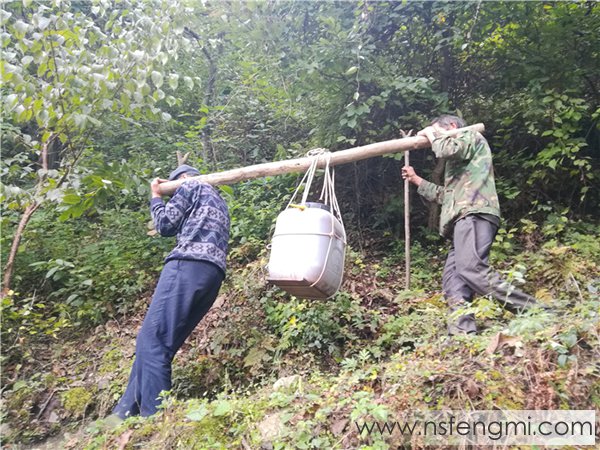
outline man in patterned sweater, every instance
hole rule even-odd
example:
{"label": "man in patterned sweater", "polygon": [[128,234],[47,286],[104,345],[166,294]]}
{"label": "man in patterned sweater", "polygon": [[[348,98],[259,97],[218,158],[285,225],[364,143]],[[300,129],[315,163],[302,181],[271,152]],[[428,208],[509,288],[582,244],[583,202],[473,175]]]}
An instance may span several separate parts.
{"label": "man in patterned sweater", "polygon": [[[157,179],[151,182],[152,198],[150,204],[151,214],[157,231],[163,236],[177,236],[177,245],[167,257],[152,300],[136,341],[136,356],[125,393],[112,413],[122,419],[135,415],[149,416],[155,413],[160,403],[159,392],[171,389],[171,362],[177,351],[212,305],[216,298],[225,274],[230,222],[227,205],[213,187],[196,180],[185,181],[176,191],[171,199],[165,204],[159,191],[159,184],[168,180]],[[169,181],[200,174],[197,170],[187,165],[182,165],[170,174]]]}
{"label": "man in patterned sweater", "polygon": [[[507,309],[517,312],[536,304],[536,300],[500,278],[499,274],[491,269],[488,263],[489,252],[500,223],[500,211],[494,178],[491,151],[485,138],[479,133],[468,131],[456,136],[444,136],[444,131],[465,127],[465,121],[455,116],[445,115],[433,120],[432,125],[417,133],[428,138],[436,157],[446,160],[444,187],[438,186],[418,176],[412,167],[408,166],[402,169],[403,178],[418,186],[418,193],[428,200],[442,204],[440,220],[440,234],[454,242],[448,254],[443,274],[443,292],[451,310],[454,311],[473,299],[474,294],[491,295],[502,302]],[[473,313],[449,321],[448,334],[473,333],[477,330]]]}

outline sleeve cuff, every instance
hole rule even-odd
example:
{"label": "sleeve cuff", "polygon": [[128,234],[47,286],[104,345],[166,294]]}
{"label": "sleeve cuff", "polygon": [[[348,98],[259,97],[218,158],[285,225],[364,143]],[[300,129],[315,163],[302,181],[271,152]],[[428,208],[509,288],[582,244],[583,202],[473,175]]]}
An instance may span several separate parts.
{"label": "sleeve cuff", "polygon": [[431,144],[431,149],[434,154],[435,154],[436,158],[441,158],[442,156],[442,142],[449,136],[437,136]]}
{"label": "sleeve cuff", "polygon": [[162,198],[156,197],[155,197],[150,200],[150,208],[153,208],[155,205],[160,204],[164,204]]}
{"label": "sleeve cuff", "polygon": [[418,194],[422,195],[426,195],[430,190],[432,188],[428,185],[431,185],[432,183],[424,179],[423,179],[421,183],[418,187],[417,190]]}
{"label": "sleeve cuff", "polygon": [[417,190],[418,194],[419,194],[429,201],[437,201],[437,185],[427,180],[423,180],[419,186]]}

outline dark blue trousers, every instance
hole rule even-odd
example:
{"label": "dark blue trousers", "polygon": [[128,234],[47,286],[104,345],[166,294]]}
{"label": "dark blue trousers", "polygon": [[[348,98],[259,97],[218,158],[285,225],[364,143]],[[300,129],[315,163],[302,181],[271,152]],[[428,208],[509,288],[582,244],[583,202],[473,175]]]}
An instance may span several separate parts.
{"label": "dark blue trousers", "polygon": [[151,303],[136,341],[136,355],[126,391],[112,413],[124,418],[135,415],[149,416],[155,413],[160,404],[159,395],[162,390],[171,390],[171,364],[176,353],[186,339],[214,303],[224,277],[223,273],[216,265],[204,261],[170,260],[165,265],[161,274]]}

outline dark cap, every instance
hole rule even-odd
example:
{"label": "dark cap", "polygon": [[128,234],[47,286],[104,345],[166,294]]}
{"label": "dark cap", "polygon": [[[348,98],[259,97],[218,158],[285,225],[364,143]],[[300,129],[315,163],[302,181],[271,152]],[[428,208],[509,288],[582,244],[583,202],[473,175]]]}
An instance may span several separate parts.
{"label": "dark cap", "polygon": [[185,174],[194,175],[192,176],[200,175],[200,172],[196,169],[188,165],[184,164],[179,166],[176,169],[170,173],[169,180],[170,181],[176,180],[181,175]]}

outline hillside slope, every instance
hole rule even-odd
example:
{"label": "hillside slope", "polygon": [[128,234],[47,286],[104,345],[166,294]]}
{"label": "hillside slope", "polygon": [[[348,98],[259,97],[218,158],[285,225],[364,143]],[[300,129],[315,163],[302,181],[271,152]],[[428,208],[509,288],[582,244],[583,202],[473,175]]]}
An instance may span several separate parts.
{"label": "hillside slope", "polygon": [[[17,379],[4,394],[6,448],[18,448],[17,442],[35,441],[50,434],[60,434],[63,448],[381,448],[392,448],[405,442],[399,433],[378,432],[374,422],[397,421],[402,411],[429,410],[600,409],[600,358],[598,281],[598,253],[588,246],[549,244],[514,256],[517,261],[530,269],[526,279],[535,280],[525,286],[554,306],[552,313],[536,309],[518,316],[507,313],[495,302],[482,297],[473,307],[481,326],[481,334],[448,338],[445,332],[446,308],[437,290],[402,291],[402,267],[390,251],[348,251],[345,282],[340,293],[327,302],[295,299],[265,284],[265,255],[232,269],[219,300],[176,357],[173,391],[167,395],[162,412],[149,419],[131,418],[113,432],[102,431],[92,420],[107,415],[124,387],[133,356],[135,335],[149,297],[141,298],[136,316],[111,321],[71,340],[46,342],[32,349],[36,361],[13,376]],[[413,277],[417,286],[436,286],[442,258],[417,247]],[[416,436],[412,439],[414,449],[424,445]],[[496,248],[495,259],[503,267],[501,252]]]}

